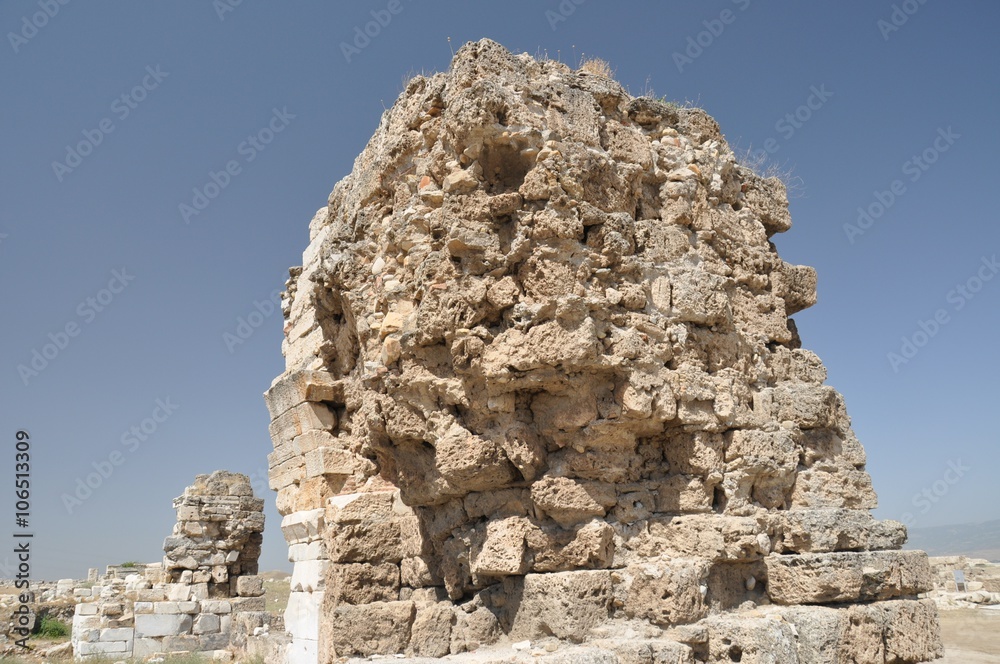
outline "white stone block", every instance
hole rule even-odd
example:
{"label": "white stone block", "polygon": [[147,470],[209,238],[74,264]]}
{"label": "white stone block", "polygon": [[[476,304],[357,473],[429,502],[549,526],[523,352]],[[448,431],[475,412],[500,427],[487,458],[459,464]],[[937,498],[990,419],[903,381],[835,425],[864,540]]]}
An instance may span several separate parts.
{"label": "white stone block", "polygon": [[138,601],[134,603],[134,610],[133,608],[135,614],[150,614],[154,612],[154,603],[152,602]]}
{"label": "white stone block", "polygon": [[94,655],[117,654],[125,653],[128,650],[126,641],[109,641],[111,642],[82,643],[78,643],[76,649],[76,654],[81,655]]}
{"label": "white stone block", "polygon": [[307,543],[321,538],[321,533],[325,526],[324,514],[326,509],[319,509],[295,512],[282,518],[281,529],[288,544]]}
{"label": "white stone block", "polygon": [[166,596],[169,601],[177,602],[182,601],[189,601],[191,598],[191,590],[192,586],[186,584],[172,583],[166,585]]}
{"label": "white stone block", "polygon": [[101,620],[100,616],[94,615],[78,615],[80,614],[74,616],[73,623],[73,631],[88,629],[100,628],[101,624]]}
{"label": "white stone block", "polygon": [[200,603],[200,609],[202,613],[227,614],[231,612],[232,606],[230,602],[226,600],[205,600]]}
{"label": "white stone block", "polygon": [[153,614],[177,614],[181,613],[178,602],[174,601],[166,601],[164,602],[157,602],[153,603]]}
{"label": "white stone block", "polygon": [[192,633],[197,635],[206,634],[211,634],[220,632],[221,622],[217,614],[203,613],[195,617],[193,624]]}
{"label": "white stone block", "polygon": [[319,624],[319,618],[324,592],[291,592],[289,598],[288,604],[284,614],[285,628],[296,639],[318,640]]}
{"label": "white stone block", "polygon": [[133,640],[134,636],[134,628],[107,628],[100,630],[100,641],[124,641],[129,642]]}
{"label": "white stone block", "polygon": [[76,605],[75,610],[75,615],[82,616],[90,616],[98,614],[98,607],[96,603],[81,603]]}
{"label": "white stone block", "polygon": [[178,602],[178,609],[180,613],[190,614],[194,614],[199,612],[199,602],[193,601],[189,601],[187,602]]}
{"label": "white stone block", "polygon": [[133,645],[133,657],[137,659],[142,659],[163,652],[162,641],[157,638],[136,638]]}
{"label": "white stone block", "polygon": [[325,574],[328,564],[328,560],[309,560],[295,563],[290,583],[292,592],[314,592],[323,589]]}
{"label": "white stone block", "polygon": [[200,601],[208,599],[208,583],[199,583],[191,586],[191,594],[190,599]]}
{"label": "white stone block", "polygon": [[325,543],[321,540],[318,540],[310,542],[291,545],[289,548],[289,555],[288,557],[290,562],[295,562],[311,560],[321,560],[328,559]]}
{"label": "white stone block", "polygon": [[190,634],[192,626],[191,616],[184,614],[155,614],[151,615],[135,615],[135,637],[158,637],[185,634]]}
{"label": "white stone block", "polygon": [[232,629],[232,616],[227,614],[220,615],[220,632],[224,634],[229,634]]}
{"label": "white stone block", "polygon": [[285,660],[286,664],[315,664],[319,661],[318,654],[318,641],[309,639],[293,638],[291,642],[287,647]]}

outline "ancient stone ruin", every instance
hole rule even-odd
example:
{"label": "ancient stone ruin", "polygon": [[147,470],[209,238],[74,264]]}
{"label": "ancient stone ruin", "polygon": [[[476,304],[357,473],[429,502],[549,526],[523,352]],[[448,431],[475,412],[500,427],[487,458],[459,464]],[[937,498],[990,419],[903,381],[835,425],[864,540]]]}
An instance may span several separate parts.
{"label": "ancient stone ruin", "polygon": [[172,534],[164,542],[165,555],[162,566],[145,565],[136,567],[137,572],[121,578],[124,568],[109,569],[109,573],[75,609],[72,632],[73,653],[77,659],[147,657],[165,653],[221,651],[230,647],[232,638],[260,623],[265,610],[262,581],[256,574],[264,521],[262,498],[255,498],[247,476],[218,470],[210,475],[201,475],[173,502],[178,516]]}
{"label": "ancient stone ruin", "polygon": [[630,96],[620,84],[601,75],[517,54],[486,40],[462,47],[448,72],[411,80],[360,156],[313,219],[302,266],[292,269],[284,304],[286,369],[266,394],[274,446],[269,471],[295,571],[285,623],[292,637],[288,661],[328,663],[344,656],[399,653],[436,658],[497,644],[516,644],[500,661],[875,663],[928,661],[940,653],[936,608],[916,595],[930,589],[931,575],[923,552],[902,552],[904,526],[871,518],[876,497],[841,395],[825,384],[826,372],[817,356],[802,348],[791,315],[816,302],[814,270],[782,262],[771,239],[791,226],[783,184],[738,165],[716,122],[703,111]]}

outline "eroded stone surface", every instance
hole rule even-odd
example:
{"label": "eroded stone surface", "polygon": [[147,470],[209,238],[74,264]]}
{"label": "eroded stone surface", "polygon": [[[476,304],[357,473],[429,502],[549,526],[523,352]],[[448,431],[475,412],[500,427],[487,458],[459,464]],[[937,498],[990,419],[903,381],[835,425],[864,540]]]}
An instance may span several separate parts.
{"label": "eroded stone surface", "polygon": [[[504,50],[488,39],[462,47],[448,72],[411,80],[345,178],[312,220],[303,265],[292,269],[284,302],[286,371],[266,394],[274,445],[269,474],[297,569],[323,569],[324,582],[301,587],[291,652],[317,654],[322,663],[353,654],[455,654],[507,639],[603,640],[626,661],[653,661],[656,651],[682,661],[801,661],[793,623],[777,624],[782,615],[742,616],[772,602],[852,602],[884,646],[880,654],[855,653],[843,637],[832,646],[844,662],[922,661],[936,654],[933,635],[912,640],[907,649],[888,645],[910,629],[900,616],[923,608],[909,598],[926,584],[896,574],[927,563],[896,552],[905,537],[902,525],[870,518],[876,498],[841,396],[827,384],[821,360],[801,346],[791,315],[815,303],[816,272],[780,260],[771,237],[790,228],[784,186],[739,166],[714,120],[702,111],[631,96],[614,80]],[[638,644],[602,627],[623,619],[639,625]],[[696,628],[664,639],[681,649],[656,645],[663,629]],[[850,580],[843,591],[826,591],[826,581]],[[853,608],[839,608],[830,620],[841,624]],[[914,624],[931,625],[936,618],[925,611]]]}

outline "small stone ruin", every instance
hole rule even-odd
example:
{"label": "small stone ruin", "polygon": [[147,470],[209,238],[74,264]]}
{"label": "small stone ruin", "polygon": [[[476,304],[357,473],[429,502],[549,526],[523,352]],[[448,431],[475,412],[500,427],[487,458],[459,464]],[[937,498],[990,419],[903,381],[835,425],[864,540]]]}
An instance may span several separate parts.
{"label": "small stone ruin", "polygon": [[488,646],[512,648],[493,659],[478,652],[476,662],[579,662],[906,663],[933,660],[941,651],[936,607],[918,595],[931,589],[931,573],[924,552],[899,550],[907,535],[901,523],[872,519],[876,496],[841,395],[828,385],[820,358],[803,348],[791,316],[816,302],[816,273],[779,258],[773,237],[791,228],[785,186],[739,164],[715,121],[704,112],[629,93],[597,70],[512,54],[486,39],[461,48],[447,73],[412,78],[346,176],[312,220],[302,266],[293,268],[283,303],[286,369],[265,395],[271,418],[270,477],[295,573],[284,625],[292,635],[287,661],[325,664],[356,655],[456,656]]}
{"label": "small stone ruin", "polygon": [[234,637],[262,624],[265,611],[262,580],[256,573],[264,522],[263,499],[254,497],[248,477],[218,470],[210,475],[201,475],[173,502],[178,516],[172,535],[164,541],[165,556],[162,565],[144,565],[134,568],[139,572],[122,577],[129,568],[115,567],[76,608],[71,632],[75,658],[141,658],[168,653],[222,651],[229,647]]}

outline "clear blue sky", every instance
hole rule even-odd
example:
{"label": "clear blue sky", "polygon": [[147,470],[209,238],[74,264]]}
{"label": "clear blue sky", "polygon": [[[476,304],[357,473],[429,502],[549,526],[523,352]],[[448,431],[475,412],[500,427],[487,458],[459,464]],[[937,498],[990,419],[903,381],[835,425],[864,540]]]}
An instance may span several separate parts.
{"label": "clear blue sky", "polygon": [[[717,119],[732,145],[772,148],[769,160],[802,182],[791,204],[794,227],[774,240],[784,260],[818,268],[819,304],[796,317],[804,343],[827,363],[831,384],[844,393],[882,503],[876,515],[927,526],[1000,517],[997,434],[1000,281],[982,261],[1000,253],[997,217],[998,85],[1000,5],[993,2],[903,1],[894,19],[890,0],[823,3],[730,0],[642,3],[563,0],[522,0],[503,3],[376,1],[349,3],[98,3],[13,0],[0,5],[3,124],[0,138],[0,281],[3,350],[0,356],[0,487],[0,539],[14,531],[14,435],[21,428],[31,432],[33,572],[42,579],[85,575],[87,568],[130,560],[158,560],[175,517],[170,502],[198,474],[221,468],[263,476],[271,447],[261,394],[282,368],[280,314],[251,316],[282,284],[308,242],[307,224],[369,138],[409,72],[447,69],[452,47],[488,36],[510,48],[574,62],[584,53],[605,58],[632,92],[696,101]],[[269,503],[262,569],[289,568],[271,492],[258,482]],[[114,471],[70,513],[64,501],[96,465]],[[358,53],[343,49],[374,15],[386,22]],[[857,224],[859,206],[871,209],[873,219],[849,239],[844,224]],[[205,207],[185,222],[179,205]],[[941,316],[931,337],[918,324]],[[227,348],[225,334],[250,336]],[[195,202],[194,187],[214,197]],[[902,349],[904,335],[921,346]]]}

